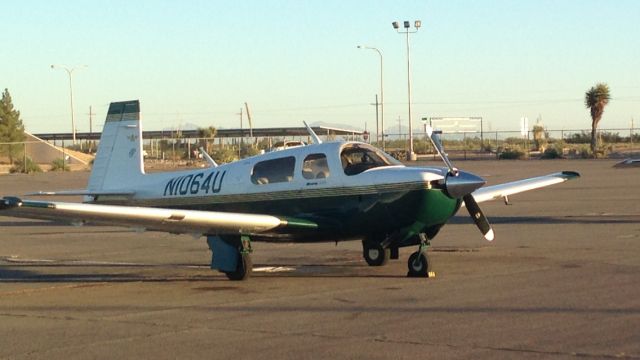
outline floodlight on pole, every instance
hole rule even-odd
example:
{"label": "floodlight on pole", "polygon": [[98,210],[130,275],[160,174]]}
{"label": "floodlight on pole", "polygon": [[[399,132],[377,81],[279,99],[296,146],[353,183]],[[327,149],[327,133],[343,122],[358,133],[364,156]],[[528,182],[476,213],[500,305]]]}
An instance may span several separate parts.
{"label": "floodlight on pole", "polygon": [[[378,53],[380,61],[380,102],[381,124],[381,128],[382,146],[383,152],[385,149],[385,141],[384,118],[384,95],[383,88],[384,90],[383,83],[383,58],[382,53],[379,49],[375,47],[363,46],[359,45],[358,48],[363,49],[368,49],[376,51]],[[378,138],[378,128],[376,135]],[[379,139],[376,140],[379,141]]]}
{"label": "floodlight on pole", "polygon": [[411,75],[410,52],[409,34],[416,33],[421,26],[421,21],[417,19],[414,23],[415,30],[410,30],[410,21],[404,21],[403,23],[405,30],[403,31],[399,30],[398,22],[391,23],[398,33],[402,34],[406,34],[407,60],[407,74],[408,96],[408,108],[409,130],[409,150],[407,158],[408,160],[412,161],[416,160],[416,156],[414,152],[413,142],[412,123],[412,112],[411,107],[412,107],[411,84]]}
{"label": "floodlight on pole", "polygon": [[88,66],[86,65],[77,66],[73,68],[69,68],[64,66],[52,64],[51,69],[61,68],[67,72],[69,78],[70,100],[71,119],[72,131],[72,136],[73,144],[76,145],[76,130],[74,116],[73,96],[72,75],[74,71]]}

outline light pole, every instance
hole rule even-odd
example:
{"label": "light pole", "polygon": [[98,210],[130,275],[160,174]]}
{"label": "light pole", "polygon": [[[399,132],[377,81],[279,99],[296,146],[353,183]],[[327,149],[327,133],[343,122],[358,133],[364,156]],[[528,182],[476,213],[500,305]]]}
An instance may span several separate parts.
{"label": "light pole", "polygon": [[397,30],[398,33],[402,34],[406,34],[407,60],[407,72],[408,94],[408,107],[409,129],[409,145],[408,160],[412,161],[416,161],[416,156],[414,152],[413,145],[412,120],[411,103],[412,105],[411,86],[411,75],[410,56],[410,52],[409,33],[416,33],[421,26],[421,21],[417,19],[414,23],[415,30],[411,31],[410,28],[410,21],[404,21],[403,23],[404,31],[401,31],[399,24],[396,20],[392,24],[393,28]]}
{"label": "light pole", "polygon": [[[380,96],[381,118],[381,122],[382,148],[385,152],[385,137],[384,133],[385,129],[384,124],[384,106],[383,83],[383,59],[382,52],[378,48],[366,46],[360,46],[359,44],[358,48],[363,49],[368,49],[376,51],[378,53],[380,60]],[[377,136],[379,132],[377,128]]]}
{"label": "light pole", "polygon": [[72,79],[72,75],[75,70],[82,68],[86,68],[88,66],[84,65],[78,66],[70,69],[64,66],[58,65],[51,65],[51,68],[54,69],[58,68],[63,69],[67,72],[69,78],[70,100],[71,115],[72,131],[72,136],[73,144],[76,145],[76,130],[74,118],[73,96]]}

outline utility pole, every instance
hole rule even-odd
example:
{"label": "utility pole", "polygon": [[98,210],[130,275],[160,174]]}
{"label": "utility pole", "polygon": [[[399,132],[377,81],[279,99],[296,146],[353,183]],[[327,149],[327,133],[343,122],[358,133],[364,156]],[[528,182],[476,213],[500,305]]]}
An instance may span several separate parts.
{"label": "utility pole", "polygon": [[89,118],[89,152],[93,151],[92,150],[92,145],[91,145],[93,140],[92,137],[92,116],[97,114],[92,112],[92,107],[90,104],[89,110],[89,114],[88,112]]}
{"label": "utility pole", "polygon": [[50,65],[51,69],[54,69],[58,68],[63,69],[67,72],[69,80],[70,100],[71,117],[72,129],[72,136],[73,144],[76,145],[76,130],[74,116],[73,95],[72,76],[74,71],[81,68],[85,68],[88,66],[84,65],[80,66],[69,69],[70,68],[64,66],[58,65]]}
{"label": "utility pole", "polygon": [[238,152],[239,160],[241,157],[241,151],[243,143],[243,108],[241,107],[239,113],[236,114],[240,116],[240,139]]}
{"label": "utility pole", "polygon": [[376,107],[376,146],[380,146],[379,144],[380,140],[379,135],[379,107],[380,105],[378,101],[378,96],[376,93],[375,98],[375,103],[370,104],[373,105]]}
{"label": "utility pole", "polygon": [[253,138],[253,127],[252,120],[250,112],[248,103],[247,102],[243,103],[245,104],[246,111],[249,124],[249,134],[250,138]]}
{"label": "utility pole", "polygon": [[408,153],[407,160],[412,161],[416,161],[416,156],[414,152],[413,143],[412,116],[411,102],[412,102],[411,72],[410,51],[409,34],[416,33],[421,26],[422,25],[420,20],[415,20],[414,25],[415,31],[410,30],[410,21],[404,21],[404,31],[399,30],[399,25],[397,21],[392,23],[393,28],[400,34],[406,34],[407,66],[407,77],[408,99],[409,140],[409,149]]}
{"label": "utility pole", "polygon": [[90,138],[92,134],[92,116],[97,114],[92,112],[92,107],[90,104],[89,110],[89,114],[88,112],[89,118],[89,128]]}
{"label": "utility pole", "polygon": [[630,138],[630,142],[631,152],[633,152],[633,140],[634,124],[634,120],[632,116],[631,121]]}
{"label": "utility pole", "polygon": [[383,74],[383,59],[382,52],[378,48],[366,46],[358,46],[358,48],[364,49],[368,49],[376,51],[378,53],[380,61],[380,122],[382,145],[382,150],[386,152],[385,139],[385,133],[384,110],[384,97]]}

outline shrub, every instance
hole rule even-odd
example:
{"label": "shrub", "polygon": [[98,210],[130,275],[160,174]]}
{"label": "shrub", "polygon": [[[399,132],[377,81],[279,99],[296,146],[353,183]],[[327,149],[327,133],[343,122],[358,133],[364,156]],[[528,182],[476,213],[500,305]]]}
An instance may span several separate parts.
{"label": "shrub", "polygon": [[590,146],[580,146],[582,147],[578,148],[578,153],[580,156],[580,157],[584,159],[593,158],[593,156]]}
{"label": "shrub", "polygon": [[518,148],[505,148],[499,155],[499,159],[512,160],[523,159],[525,155],[523,151]]}
{"label": "shrub", "polygon": [[19,159],[14,162],[14,166],[9,169],[10,173],[31,173],[42,172],[42,170],[31,158],[27,157],[26,160],[26,164],[23,159]]}
{"label": "shrub", "polygon": [[561,148],[559,151],[557,147],[550,147],[546,149],[545,150],[540,158],[543,159],[552,159],[563,158],[562,152]]}
{"label": "shrub", "polygon": [[585,131],[580,132],[582,133],[575,133],[573,134],[569,137],[565,139],[566,142],[572,144],[589,144],[591,140],[591,134]]}
{"label": "shrub", "polygon": [[222,164],[232,162],[238,159],[237,149],[227,148],[223,148],[225,149],[216,150],[214,151],[210,154],[211,158],[215,160],[217,164]]}
{"label": "shrub", "polygon": [[68,165],[62,158],[58,158],[58,159],[53,160],[51,164],[51,171],[69,171],[70,169]]}

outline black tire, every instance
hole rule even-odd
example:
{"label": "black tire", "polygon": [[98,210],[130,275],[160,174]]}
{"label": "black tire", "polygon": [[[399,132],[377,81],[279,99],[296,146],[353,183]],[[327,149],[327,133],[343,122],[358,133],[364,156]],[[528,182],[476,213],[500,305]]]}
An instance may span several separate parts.
{"label": "black tire", "polygon": [[369,266],[381,266],[385,265],[388,261],[390,257],[391,251],[389,248],[383,248],[381,244],[368,242],[363,242],[363,256],[365,260]]}
{"label": "black tire", "polygon": [[229,280],[236,281],[240,281],[247,280],[251,276],[252,272],[252,260],[250,254],[239,254],[238,262],[236,270],[232,272],[225,272],[225,274]]}
{"label": "black tire", "polygon": [[408,270],[407,277],[427,277],[430,271],[430,262],[426,253],[422,252],[415,252],[411,254],[408,260]]}

